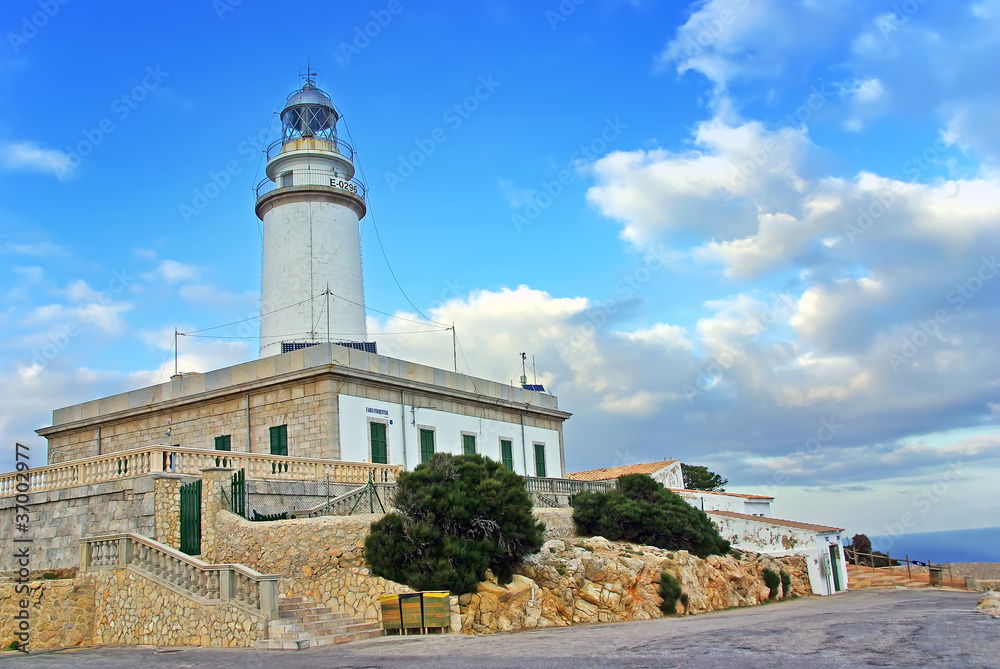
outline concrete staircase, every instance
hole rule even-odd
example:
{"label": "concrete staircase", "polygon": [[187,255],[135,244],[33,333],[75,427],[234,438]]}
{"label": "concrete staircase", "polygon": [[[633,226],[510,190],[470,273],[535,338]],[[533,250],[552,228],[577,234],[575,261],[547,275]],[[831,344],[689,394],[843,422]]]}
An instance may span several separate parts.
{"label": "concrete staircase", "polygon": [[268,639],[255,642],[258,649],[284,650],[301,650],[381,636],[385,633],[377,623],[351,617],[342,612],[335,612],[327,607],[319,606],[300,597],[279,597],[279,618],[268,622]]}
{"label": "concrete staircase", "polygon": [[859,567],[849,564],[847,566],[849,589],[854,590],[868,588],[926,588],[930,586],[925,574],[923,580],[907,579],[905,567],[894,568],[891,574],[887,568],[878,568],[873,571],[870,567]]}

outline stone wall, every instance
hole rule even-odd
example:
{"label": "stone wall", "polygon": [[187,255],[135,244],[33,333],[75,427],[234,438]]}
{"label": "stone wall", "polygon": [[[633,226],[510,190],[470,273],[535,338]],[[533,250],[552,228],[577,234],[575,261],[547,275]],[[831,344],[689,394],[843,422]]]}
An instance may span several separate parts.
{"label": "stone wall", "polygon": [[279,592],[281,596],[303,596],[354,616],[372,620],[379,620],[379,595],[413,591],[408,587],[372,575],[363,558],[363,544],[371,524],[381,515],[338,516],[265,522],[250,522],[228,512],[220,512],[216,520],[216,535],[218,539],[214,559],[218,562],[242,564],[263,573],[280,573]]}
{"label": "stone wall", "polygon": [[[89,645],[93,642],[95,604],[93,583],[86,579],[71,578],[56,580],[36,580],[22,585],[7,581],[0,584],[0,620],[4,621],[0,629],[0,648],[7,649],[15,639],[16,628],[15,615],[19,615],[21,600],[28,600],[29,651]],[[28,588],[28,592],[17,592],[18,586]]]}
{"label": "stone wall", "polygon": [[576,527],[572,517],[573,512],[573,508],[544,508],[536,507],[533,511],[535,517],[544,523],[546,527],[544,537],[546,540],[558,538],[577,538]]}
{"label": "stone wall", "polygon": [[94,626],[93,643],[99,645],[213,646],[252,647],[257,640],[266,638],[266,621],[232,603],[203,604],[126,569],[106,569],[88,576],[93,579],[94,609]]}
{"label": "stone wall", "polygon": [[180,549],[180,489],[184,482],[181,476],[164,476],[154,481],[154,510],[155,534],[152,538],[175,549]]}
{"label": "stone wall", "polygon": [[492,580],[480,584],[477,593],[462,595],[459,599],[463,631],[470,633],[495,633],[542,627],[558,627],[577,624],[661,618],[659,584],[663,571],[677,578],[687,598],[686,607],[678,602],[677,613],[695,614],[741,606],[754,606],[767,599],[769,592],[762,579],[764,567],[788,572],[792,580],[792,594],[803,595],[810,592],[805,559],[798,556],[775,559],[749,554],[742,558],[713,556],[701,559],[682,551],[667,551],[650,547],[610,542],[599,536],[573,544],[558,540],[549,540],[538,554],[530,556],[517,571],[513,582],[503,587]]}
{"label": "stone wall", "polygon": [[[54,490],[30,493],[30,522],[28,535],[32,538],[31,570],[39,570],[74,567],[78,566],[78,544],[80,538],[105,534],[131,532],[160,540],[154,516],[156,505],[156,480],[159,474]],[[9,547],[15,535],[25,537],[16,530],[12,515],[16,497],[0,497],[0,516],[12,520],[0,524],[0,543]],[[10,571],[13,567],[10,558],[13,552],[7,551],[0,559],[0,571]]]}

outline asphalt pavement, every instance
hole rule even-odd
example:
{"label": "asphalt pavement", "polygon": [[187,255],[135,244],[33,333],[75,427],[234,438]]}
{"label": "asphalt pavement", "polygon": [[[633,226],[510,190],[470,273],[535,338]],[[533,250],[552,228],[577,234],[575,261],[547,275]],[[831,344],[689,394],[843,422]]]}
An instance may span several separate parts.
{"label": "asphalt pavement", "polygon": [[0,655],[0,663],[10,667],[104,669],[211,667],[215,669],[295,669],[311,667],[362,668],[440,667],[581,669],[586,667],[783,668],[921,667],[1000,667],[1000,622],[975,611],[975,593],[903,589],[853,591],[825,598],[815,597],[702,615],[645,621],[544,629],[486,636],[461,635],[388,637],[304,651],[259,651],[242,649],[186,648],[103,648],[35,653],[29,656],[9,652]]}

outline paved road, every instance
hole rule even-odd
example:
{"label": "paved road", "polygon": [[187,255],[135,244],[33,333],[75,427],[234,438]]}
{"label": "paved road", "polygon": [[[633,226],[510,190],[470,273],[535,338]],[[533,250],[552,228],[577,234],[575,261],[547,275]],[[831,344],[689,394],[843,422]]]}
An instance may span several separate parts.
{"label": "paved road", "polygon": [[477,669],[505,668],[664,667],[769,667],[787,668],[914,667],[1000,667],[1000,621],[974,611],[975,594],[941,591],[888,590],[851,592],[827,598],[812,598],[683,618],[539,630],[480,637],[457,635],[418,637],[390,637],[300,652],[208,649],[103,649],[38,653],[28,657],[4,653],[1,662],[8,667],[106,669],[207,667],[244,669],[326,667],[473,667]]}

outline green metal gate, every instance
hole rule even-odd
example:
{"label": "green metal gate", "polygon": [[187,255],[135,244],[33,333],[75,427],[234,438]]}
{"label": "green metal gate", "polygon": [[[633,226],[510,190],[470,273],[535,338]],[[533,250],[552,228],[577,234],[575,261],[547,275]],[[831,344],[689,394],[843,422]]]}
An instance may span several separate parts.
{"label": "green metal gate", "polygon": [[182,485],[180,489],[180,550],[189,555],[199,555],[201,551],[201,503],[202,481],[198,480],[188,484]]}
{"label": "green metal gate", "polygon": [[245,476],[245,469],[241,469],[234,473],[232,477],[231,490],[232,512],[244,518],[247,518],[247,496]]}

